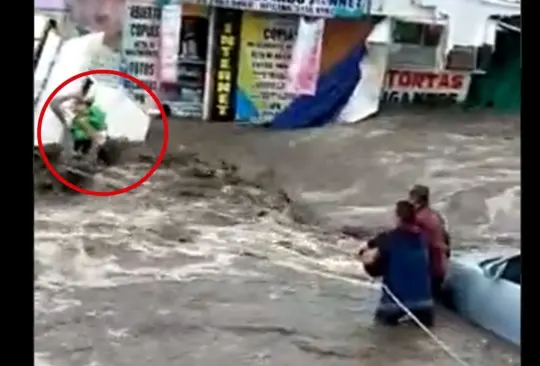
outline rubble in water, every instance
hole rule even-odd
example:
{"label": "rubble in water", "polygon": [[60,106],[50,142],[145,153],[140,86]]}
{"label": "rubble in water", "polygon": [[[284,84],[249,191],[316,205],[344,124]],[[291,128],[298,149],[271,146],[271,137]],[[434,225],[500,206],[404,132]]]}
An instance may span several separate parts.
{"label": "rubble in water", "polygon": [[[208,161],[201,158],[197,152],[184,148],[165,154],[159,169],[174,172],[175,178],[172,182],[160,182],[159,193],[180,200],[208,199],[222,199],[238,207],[242,207],[242,215],[250,215],[254,217],[262,217],[267,215],[271,212],[285,213],[293,223],[314,225],[317,221],[316,217],[306,204],[294,202],[286,191],[277,184],[273,170],[263,168],[256,171],[243,171],[236,165],[223,160]],[[51,197],[66,199],[80,194],[65,186],[54,177],[44,164],[37,151],[34,160],[34,192],[36,199],[47,199]],[[131,145],[126,147],[119,162],[114,168],[135,166],[141,177],[155,162],[158,155],[146,147],[139,145]],[[47,148],[47,155],[51,163],[62,174],[62,158],[61,147],[53,145]],[[230,217],[225,218],[209,217],[209,222],[233,224]],[[151,180],[160,180],[155,175]],[[107,169],[100,174],[107,175]]]}

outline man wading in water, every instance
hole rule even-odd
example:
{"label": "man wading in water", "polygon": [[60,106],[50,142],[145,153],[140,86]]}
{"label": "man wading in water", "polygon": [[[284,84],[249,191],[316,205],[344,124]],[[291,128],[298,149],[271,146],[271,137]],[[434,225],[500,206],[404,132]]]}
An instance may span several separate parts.
{"label": "man wading in water", "polygon": [[368,243],[368,248],[361,250],[359,256],[367,273],[373,277],[382,277],[382,281],[385,286],[376,313],[376,319],[386,325],[397,325],[406,314],[402,308],[389,295],[388,290],[425,325],[432,326],[434,322],[434,303],[430,283],[430,268],[427,242],[421,230],[416,224],[416,214],[414,206],[409,201],[398,201],[395,210],[397,224],[395,228],[377,236]]}
{"label": "man wading in water", "polygon": [[409,200],[414,206],[416,210],[416,222],[424,234],[428,242],[429,250],[431,279],[433,295],[437,298],[440,297],[441,287],[445,277],[449,252],[449,236],[444,227],[444,222],[441,215],[434,210],[430,208],[429,203],[430,192],[428,187],[421,185],[416,185],[409,191]]}

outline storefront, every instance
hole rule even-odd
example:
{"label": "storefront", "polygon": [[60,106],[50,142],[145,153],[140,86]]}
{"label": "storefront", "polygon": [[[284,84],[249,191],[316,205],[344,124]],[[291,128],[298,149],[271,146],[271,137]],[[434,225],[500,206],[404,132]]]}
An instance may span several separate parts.
{"label": "storefront", "polygon": [[[447,32],[448,28],[445,20],[436,18],[415,16],[417,17],[386,18],[385,25],[388,29],[388,37],[386,41],[388,48],[387,68],[385,75],[381,97],[382,106],[393,105],[407,106],[407,105],[439,107],[447,106],[464,102],[470,85],[471,73],[475,71],[476,65],[462,62],[458,65],[452,61],[452,57],[445,59]],[[465,61],[462,56],[461,61]]]}
{"label": "storefront", "polygon": [[[178,35],[172,37],[177,43],[171,47],[171,53],[176,53],[176,72],[169,77],[165,77],[165,65],[162,65],[158,94],[171,115],[190,118],[201,118],[203,113],[203,103],[205,87],[206,73],[210,71],[207,64],[208,44],[210,25],[209,18],[210,10],[207,6],[187,5],[177,7],[180,20],[177,25]],[[167,48],[162,38],[162,52],[165,52]],[[162,27],[162,32],[166,31],[165,26],[163,18]]]}
{"label": "storefront", "polygon": [[[215,121],[233,121],[248,123],[264,123],[269,121],[296,97],[286,92],[286,75],[298,27],[298,16],[224,9],[216,9],[216,45],[213,57],[215,68],[210,98],[208,119]],[[321,74],[331,68],[364,39],[371,29],[371,23],[361,20],[328,19],[325,23],[321,61]]]}
{"label": "storefront", "polygon": [[[67,0],[66,18],[75,32],[105,31],[105,38],[88,57],[88,69],[109,68],[122,70],[145,82],[158,94],[168,113],[177,117],[245,123],[266,123],[293,104],[299,97],[286,91],[288,71],[301,17],[324,18],[318,73],[321,77],[330,72],[364,42],[374,27],[373,20],[364,18],[371,3],[367,0],[290,1],[280,0],[196,0],[185,0],[182,5],[172,0],[142,0],[119,5],[117,0],[98,0],[102,7],[90,6],[82,0]],[[360,98],[370,104],[365,110],[378,110],[378,104],[412,104],[445,105],[460,103],[465,100],[471,83],[471,74],[483,74],[486,56],[490,57],[493,50],[494,32],[478,28],[478,46],[470,47],[453,46],[447,53],[448,21],[445,17],[427,16],[386,16],[384,21],[387,29],[376,37],[378,52],[365,52],[361,61],[365,96]],[[100,81],[130,89],[132,95],[148,108],[156,110],[141,89],[114,76]],[[97,15],[108,18],[107,28],[93,21]],[[379,89],[374,108],[371,93]]]}
{"label": "storefront", "polygon": [[[285,92],[285,79],[299,23],[299,15],[319,15],[326,18],[321,61],[321,73],[331,67],[364,38],[370,27],[369,23],[359,20],[350,21],[333,19],[336,15],[361,19],[366,10],[366,4],[359,1],[337,0],[311,5],[295,5],[275,0],[244,2],[209,1],[210,7],[186,4],[178,5],[153,6],[161,12],[161,40],[137,44],[128,38],[134,24],[128,18],[124,20],[123,52],[125,71],[155,87],[166,110],[171,116],[216,121],[235,121],[243,123],[266,123],[287,106],[295,96]],[[143,50],[150,43],[158,47],[148,64],[155,63],[150,79],[138,68],[131,68],[135,52],[127,52],[130,44]],[[174,8],[182,20],[176,24],[171,17]],[[146,6],[130,4],[128,7]],[[254,9],[267,11],[249,11]],[[174,63],[177,69],[172,69]]]}
{"label": "storefront", "polygon": [[[121,7],[109,0],[99,0],[100,7],[84,5],[88,2],[69,0],[65,9],[65,36],[76,36],[98,31],[106,32],[102,44],[97,45],[88,56],[88,69],[106,68],[124,71],[143,81],[156,91],[169,113],[174,116],[221,121],[266,122],[289,104],[293,96],[284,92],[284,80],[292,50],[300,16],[314,16],[326,18],[320,72],[327,70],[363,38],[369,30],[369,24],[359,20],[341,20],[341,17],[360,20],[367,11],[368,2],[353,0],[335,0],[306,4],[298,0],[296,5],[279,0],[243,1],[208,0],[208,6],[187,4],[170,6],[174,1],[146,1],[128,2]],[[147,105],[151,101],[139,87],[116,77],[103,76],[101,82],[129,89],[135,98],[151,110],[156,106]],[[108,27],[92,21],[97,15],[107,18]],[[177,11],[180,21],[171,19],[171,11]],[[174,62],[176,68],[174,72],[169,72]]]}

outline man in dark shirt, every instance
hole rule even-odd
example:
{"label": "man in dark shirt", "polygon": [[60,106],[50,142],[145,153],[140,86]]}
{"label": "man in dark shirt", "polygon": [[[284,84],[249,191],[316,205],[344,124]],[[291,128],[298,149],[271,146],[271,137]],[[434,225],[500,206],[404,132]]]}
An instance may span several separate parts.
{"label": "man in dark shirt", "polygon": [[430,284],[430,273],[428,251],[428,245],[421,231],[416,225],[415,209],[413,205],[407,201],[399,201],[396,205],[396,212],[397,224],[395,228],[377,236],[368,244],[369,248],[358,254],[367,273],[374,277],[381,277],[384,285],[383,292],[376,313],[376,320],[388,325],[396,325],[405,314],[403,308],[393,300],[388,290],[426,326],[432,326],[434,321],[434,304]]}

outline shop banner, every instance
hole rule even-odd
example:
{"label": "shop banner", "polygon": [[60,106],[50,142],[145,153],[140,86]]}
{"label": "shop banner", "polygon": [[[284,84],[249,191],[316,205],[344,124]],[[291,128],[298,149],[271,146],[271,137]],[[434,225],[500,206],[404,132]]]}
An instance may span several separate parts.
{"label": "shop banner", "polygon": [[288,71],[287,88],[287,92],[297,95],[314,95],[316,91],[317,83],[319,75],[322,52],[322,46],[324,27],[324,19],[317,19],[309,20],[303,17],[300,20],[296,40],[293,49],[291,60]]}
{"label": "shop banner", "polygon": [[162,9],[161,32],[160,66],[160,82],[176,83],[178,76],[178,57],[180,45],[182,12],[182,5],[175,4],[173,5],[164,5]]}
{"label": "shop banner", "polygon": [[298,22],[296,17],[289,17],[259,13],[248,13],[244,12],[242,18],[241,41],[240,50],[239,71],[236,95],[236,120],[245,122],[260,123],[271,121],[275,115],[284,109],[292,100],[294,96],[285,91],[288,67],[295,38]]}
{"label": "shop banner", "polygon": [[215,71],[212,94],[212,106],[210,116],[213,121],[231,121],[235,119],[235,106],[236,80],[238,73],[238,57],[240,41],[240,29],[242,18],[242,12],[237,10],[225,9],[219,9],[216,13],[215,24],[216,44],[214,48]]}
{"label": "shop banner", "polygon": [[360,17],[369,14],[369,7],[370,1],[366,0],[184,0],[184,3],[188,3],[225,8],[230,8],[242,10],[284,14],[291,14],[326,18],[341,17],[349,18]]}
{"label": "shop banner", "polygon": [[[124,28],[121,51],[122,69],[129,74],[145,83],[153,90],[157,90],[159,61],[161,9],[155,6],[149,5],[127,4],[124,20]],[[126,80],[125,87],[131,90],[134,97],[140,102],[144,104],[149,96],[144,90],[137,85]]]}

